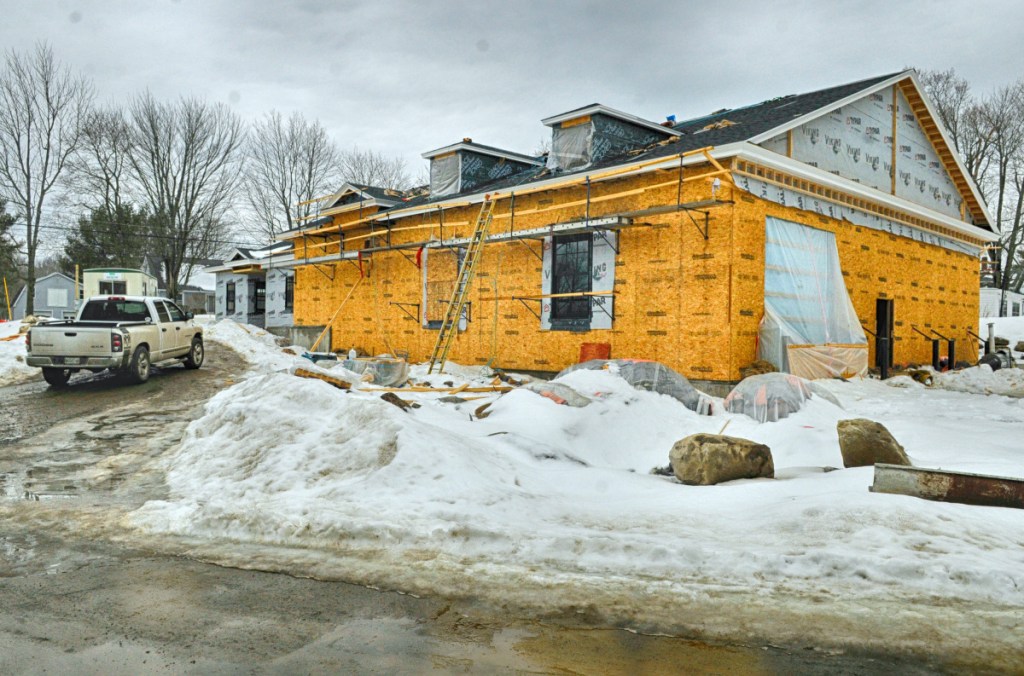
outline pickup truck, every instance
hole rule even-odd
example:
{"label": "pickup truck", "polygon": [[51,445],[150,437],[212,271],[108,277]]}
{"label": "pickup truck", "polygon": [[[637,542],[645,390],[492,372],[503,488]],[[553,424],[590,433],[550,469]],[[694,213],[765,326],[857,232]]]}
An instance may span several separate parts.
{"label": "pickup truck", "polygon": [[44,379],[53,387],[64,387],[73,373],[82,370],[98,372],[108,369],[118,372],[134,383],[143,383],[150,377],[150,364],[179,359],[187,369],[198,369],[204,361],[203,328],[194,324],[191,313],[185,313],[171,300],[153,297],[105,295],[93,297],[84,302],[75,319],[36,325],[27,334],[27,365],[42,368]]}

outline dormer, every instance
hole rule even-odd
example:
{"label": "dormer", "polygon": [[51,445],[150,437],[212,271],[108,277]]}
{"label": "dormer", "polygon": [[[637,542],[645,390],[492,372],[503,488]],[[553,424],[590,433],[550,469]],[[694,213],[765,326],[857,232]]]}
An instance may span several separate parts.
{"label": "dormer", "polygon": [[670,126],[666,126],[619,111],[600,104],[593,104],[542,120],[543,124],[552,128],[552,143],[547,165],[552,170],[570,171],[585,168],[606,158],[620,155],[681,134]]}
{"label": "dormer", "polygon": [[421,154],[424,158],[430,160],[430,195],[436,197],[456,194],[470,190],[489,182],[543,166],[543,162],[536,158],[472,142],[472,139],[467,138],[460,142]]}

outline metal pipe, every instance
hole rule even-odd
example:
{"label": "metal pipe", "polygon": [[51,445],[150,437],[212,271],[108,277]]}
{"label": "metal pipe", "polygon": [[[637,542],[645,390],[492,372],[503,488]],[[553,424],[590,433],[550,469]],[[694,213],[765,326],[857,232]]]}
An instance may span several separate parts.
{"label": "metal pipe", "polygon": [[995,342],[994,323],[991,322],[987,324],[988,328],[988,337],[986,343],[985,354],[989,354],[995,352]]}

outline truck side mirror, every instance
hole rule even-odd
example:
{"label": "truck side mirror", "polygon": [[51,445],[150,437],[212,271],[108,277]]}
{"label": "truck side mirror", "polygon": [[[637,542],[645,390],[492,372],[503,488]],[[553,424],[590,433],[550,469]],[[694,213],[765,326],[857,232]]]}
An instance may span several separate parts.
{"label": "truck side mirror", "polygon": [[186,320],[192,320],[194,317],[194,313],[190,311],[189,311],[185,313],[185,316]]}

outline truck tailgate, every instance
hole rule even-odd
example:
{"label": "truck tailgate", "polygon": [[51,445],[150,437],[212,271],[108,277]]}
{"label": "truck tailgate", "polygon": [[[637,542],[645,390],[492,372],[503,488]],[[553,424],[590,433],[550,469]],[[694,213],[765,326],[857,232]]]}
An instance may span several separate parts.
{"label": "truck tailgate", "polygon": [[111,328],[69,326],[63,327],[53,327],[37,326],[32,329],[31,352],[33,356],[96,357],[111,355]]}

